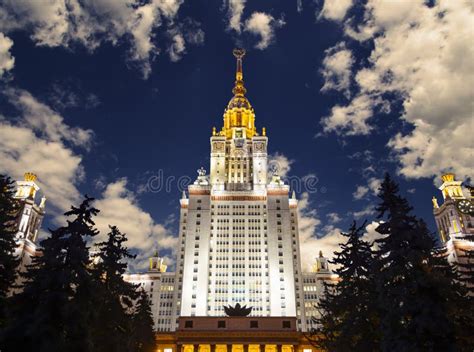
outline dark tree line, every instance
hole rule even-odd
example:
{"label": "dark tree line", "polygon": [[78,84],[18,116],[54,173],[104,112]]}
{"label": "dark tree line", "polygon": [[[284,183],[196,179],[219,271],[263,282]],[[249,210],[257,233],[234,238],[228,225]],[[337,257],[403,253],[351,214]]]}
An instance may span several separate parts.
{"label": "dark tree line", "polygon": [[[312,319],[313,327],[308,337],[314,345],[324,350],[341,352],[350,351],[416,352],[421,351],[474,351],[474,297],[468,294],[467,281],[473,283],[474,263],[474,251],[465,251],[466,261],[462,268],[451,265],[447,261],[446,250],[439,247],[423,221],[412,214],[412,209],[407,200],[400,195],[398,186],[387,173],[381,186],[379,194],[380,202],[376,210],[380,223],[376,230],[380,235],[374,245],[362,239],[365,223],[358,227],[355,222],[344,235],[347,239],[332,261],[338,267],[334,270],[342,279],[336,284],[325,283],[325,292],[319,304],[320,316]],[[461,275],[461,269],[471,274]]]}
{"label": "dark tree line", "polygon": [[[68,219],[66,225],[50,231],[51,235],[40,242],[42,255],[34,257],[26,272],[17,273],[18,260],[15,254],[15,224],[18,206],[13,197],[13,182],[7,177],[0,175],[0,351],[105,352],[154,351],[155,343],[150,302],[146,293],[135,286],[124,281],[122,277],[127,268],[126,259],[133,258],[124,244],[127,240],[117,227],[111,226],[106,240],[97,244],[97,251],[92,252],[88,244],[98,233],[93,218],[100,212],[91,205],[94,199],[86,196],[82,204],[65,213]],[[19,286],[13,295],[9,294],[17,279],[18,274],[21,278]]]}

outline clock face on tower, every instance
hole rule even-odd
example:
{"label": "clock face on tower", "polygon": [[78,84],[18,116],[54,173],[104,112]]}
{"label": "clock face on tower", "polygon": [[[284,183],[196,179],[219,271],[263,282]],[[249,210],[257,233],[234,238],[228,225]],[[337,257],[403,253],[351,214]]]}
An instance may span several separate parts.
{"label": "clock face on tower", "polygon": [[474,216],[474,204],[472,201],[465,199],[461,199],[463,200],[458,200],[456,203],[456,205],[460,212],[464,214],[468,214],[472,216]]}

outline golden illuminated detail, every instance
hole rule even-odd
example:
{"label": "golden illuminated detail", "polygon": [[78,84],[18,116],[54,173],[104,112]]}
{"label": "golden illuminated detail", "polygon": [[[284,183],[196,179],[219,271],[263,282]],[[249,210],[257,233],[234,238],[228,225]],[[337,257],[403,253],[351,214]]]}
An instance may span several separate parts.
{"label": "golden illuminated detail", "polygon": [[441,176],[443,183],[439,189],[441,190],[444,198],[445,199],[449,197],[454,199],[459,198],[464,198],[464,197],[461,185],[463,183],[460,181],[456,181],[455,178],[455,174],[451,173],[447,173]]}
{"label": "golden illuminated detail", "polygon": [[432,200],[433,206],[435,209],[439,208],[438,202],[435,196],[433,196]]}
{"label": "golden illuminated detail", "polygon": [[207,344],[203,344],[205,345],[199,345],[198,352],[211,352],[211,345]]}
{"label": "golden illuminated detail", "polygon": [[265,345],[265,347],[264,351],[267,352],[276,352],[278,351],[277,346],[278,345]]}
{"label": "golden illuminated detail", "polygon": [[166,272],[167,268],[167,265],[164,264],[164,259],[160,257],[159,256],[158,251],[155,251],[155,252],[154,256],[149,259],[149,269],[152,270],[156,270],[163,273]]}
{"label": "golden illuminated detail", "polygon": [[[215,352],[244,352],[244,344],[218,344],[214,346]],[[278,352],[278,346],[274,344],[263,344],[263,349],[261,349],[260,344],[248,344],[248,352]],[[189,344],[183,344],[181,351],[186,352],[211,352],[211,344],[200,344],[195,347],[197,345]],[[281,345],[281,352],[294,352],[294,347],[291,345]]]}
{"label": "golden illuminated detail", "polygon": [[233,344],[231,350],[231,352],[244,352],[244,346],[240,344]]}
{"label": "golden illuminated detail", "polygon": [[245,96],[246,90],[243,79],[242,61],[245,54],[245,49],[234,49],[233,53],[237,61],[236,78],[234,87],[232,91],[234,95],[224,112],[224,125],[218,135],[224,136],[227,138],[233,138],[233,130],[236,128],[241,128],[245,129],[245,138],[251,138],[258,134],[255,127],[255,113],[249,101]]}
{"label": "golden illuminated detail", "polygon": [[227,352],[227,345],[219,344],[218,343],[215,347],[215,352]]}
{"label": "golden illuminated detail", "polygon": [[452,173],[448,173],[441,176],[441,177],[444,183],[445,182],[450,182],[454,181],[455,175]]}
{"label": "golden illuminated detail", "polygon": [[37,178],[38,177],[34,174],[29,172],[26,172],[24,175],[24,177],[25,181],[32,182],[34,182]]}
{"label": "golden illuminated detail", "polygon": [[248,352],[260,352],[260,345],[252,344],[254,345],[249,345],[248,348]]}
{"label": "golden illuminated detail", "polygon": [[452,220],[454,232],[459,232],[459,231],[456,220]]}

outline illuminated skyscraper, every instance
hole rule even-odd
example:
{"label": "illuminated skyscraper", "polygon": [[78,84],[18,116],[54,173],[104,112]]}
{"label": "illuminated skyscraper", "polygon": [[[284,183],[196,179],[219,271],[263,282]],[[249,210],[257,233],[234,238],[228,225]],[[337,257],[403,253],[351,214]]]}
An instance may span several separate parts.
{"label": "illuminated skyscraper", "polygon": [[[180,317],[217,317],[225,315],[224,306],[238,304],[252,306],[251,317],[296,317],[297,330],[305,330],[310,317],[305,315],[305,296],[303,291],[308,291],[308,313],[312,314],[318,297],[322,291],[322,281],[336,279],[328,269],[326,259],[322,256],[316,260],[320,267],[306,274],[304,283],[301,267],[298,228],[298,203],[294,193],[290,198],[290,190],[277,173],[267,174],[267,154],[268,140],[265,127],[258,131],[255,125],[255,113],[247,97],[243,79],[243,68],[242,63],[245,51],[237,48],[234,52],[237,63],[233,95],[224,112],[222,129],[213,128],[210,140],[210,173],[201,167],[196,180],[180,198],[180,217],[179,238],[175,273],[165,273],[169,280],[174,277],[173,302],[161,301],[162,292],[157,292],[158,282],[165,274],[150,273],[127,275],[126,280],[142,285],[152,296],[156,327],[160,331],[176,330]],[[164,313],[163,307],[173,306]]]}
{"label": "illuminated skyscraper", "polygon": [[289,187],[275,174],[269,180],[267,176],[267,152],[268,138],[264,127],[259,134],[255,125],[255,113],[247,97],[244,85],[242,63],[246,51],[235,49],[234,54],[237,61],[236,77],[232,98],[224,112],[223,127],[218,131],[214,128],[210,139],[211,153],[210,175],[201,167],[197,180],[188,189],[189,197],[184,196],[181,202],[179,245],[177,264],[177,283],[183,286],[176,292],[182,292],[179,298],[181,316],[218,316],[224,314],[223,305],[239,303],[254,306],[252,314],[256,316],[295,316],[299,315],[301,294],[300,263],[297,217],[297,200],[289,197]]}

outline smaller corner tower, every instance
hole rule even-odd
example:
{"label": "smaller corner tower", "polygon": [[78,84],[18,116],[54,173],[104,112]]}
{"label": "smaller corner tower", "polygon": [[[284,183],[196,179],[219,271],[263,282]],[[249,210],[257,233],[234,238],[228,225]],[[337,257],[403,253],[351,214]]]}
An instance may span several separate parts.
{"label": "smaller corner tower", "polygon": [[448,173],[441,176],[443,182],[439,189],[442,193],[443,199],[443,203],[439,204],[437,198],[433,196],[433,212],[440,237],[441,242],[445,245],[448,251],[448,260],[455,263],[459,261],[459,256],[462,256],[463,251],[470,248],[474,250],[474,243],[472,239],[474,235],[474,198],[471,186],[470,193],[467,197],[462,190],[462,181],[456,181],[454,173]]}
{"label": "smaller corner tower", "polygon": [[16,182],[16,191],[14,198],[19,202],[20,206],[17,223],[17,233],[16,237],[18,242],[17,253],[21,260],[20,270],[24,270],[25,266],[31,263],[31,257],[37,255],[37,241],[39,232],[45,213],[45,208],[46,198],[37,199],[37,194],[40,189],[36,182],[37,176],[30,172],[24,173],[24,179]]}

